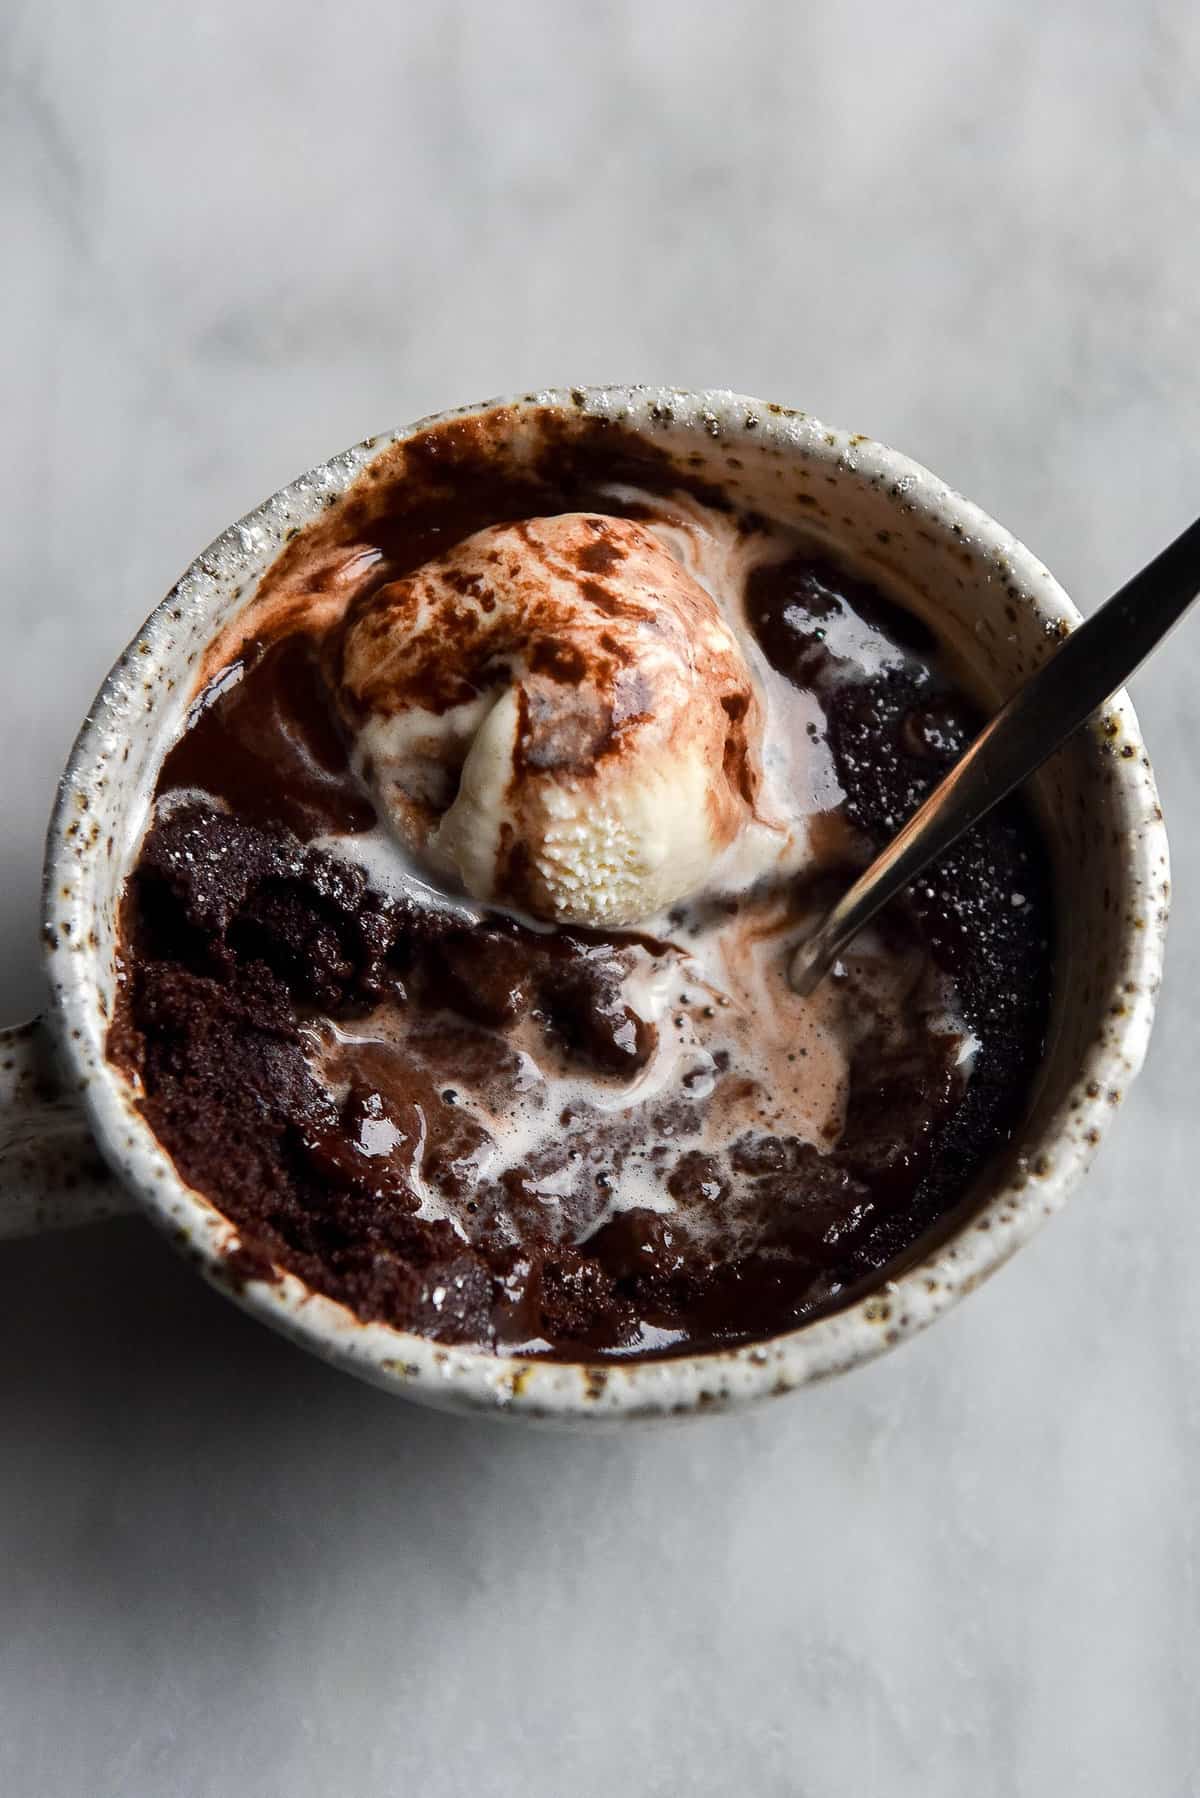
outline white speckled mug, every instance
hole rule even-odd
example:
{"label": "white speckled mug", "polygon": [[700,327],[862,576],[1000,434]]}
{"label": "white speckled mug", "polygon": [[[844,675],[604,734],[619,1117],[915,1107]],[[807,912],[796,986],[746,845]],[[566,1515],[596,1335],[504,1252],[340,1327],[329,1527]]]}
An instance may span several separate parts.
{"label": "white speckled mug", "polygon": [[[1148,1043],[1161,968],[1168,899],[1167,842],[1153,779],[1131,707],[1121,695],[1036,780],[1036,798],[1052,844],[1061,919],[1052,1028],[1028,1118],[1009,1152],[983,1172],[948,1232],[912,1251],[903,1268],[858,1304],[764,1343],[671,1359],[587,1366],[491,1356],[364,1322],[291,1276],[239,1285],[228,1271],[238,1232],[209,1201],[184,1184],[143,1118],[125,1076],[106,1059],[121,888],[141,838],[159,765],[182,726],[202,655],[215,634],[246,604],[285,538],[344,496],[378,457],[435,419],[392,437],[372,439],[297,480],[224,534],[196,560],[114,667],[76,740],[50,827],[45,861],[44,926],[51,1001],[43,1021],[0,1035],[0,1236],[141,1208],[230,1296],[307,1348],[393,1392],[444,1408],[560,1420],[651,1418],[727,1406],[798,1387],[869,1359],[935,1319],[1006,1260],[1075,1187],[1141,1063]],[[617,422],[728,485],[764,489],[777,516],[829,535],[927,618],[984,703],[998,704],[1039,664],[1079,616],[1053,578],[1009,533],[919,465],[864,437],[837,432],[800,413],[727,394],[604,387],[532,394],[448,416],[464,417],[505,407],[504,428],[519,432],[539,408]]]}

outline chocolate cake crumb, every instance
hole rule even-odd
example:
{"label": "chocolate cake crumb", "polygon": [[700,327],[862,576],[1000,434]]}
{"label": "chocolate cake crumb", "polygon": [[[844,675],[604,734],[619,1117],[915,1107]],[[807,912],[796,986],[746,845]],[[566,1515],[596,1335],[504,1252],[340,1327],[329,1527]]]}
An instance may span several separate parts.
{"label": "chocolate cake crumb", "polygon": [[[371,830],[376,816],[322,695],[336,652],[293,620],[282,638],[244,646],[234,679],[215,678],[161,772],[153,818],[124,895],[121,992],[108,1043],[114,1060],[138,1078],[142,1111],[184,1179],[220,1207],[239,1235],[224,1264],[234,1283],[276,1279],[283,1269],[356,1313],[443,1341],[573,1359],[673,1353],[765,1338],[848,1301],[951,1212],[1021,1118],[1041,1049],[1050,984],[1051,892],[1046,849],[1024,803],[1010,800],[961,841],[878,924],[886,950],[951,982],[960,1016],[942,1025],[923,1013],[888,1035],[862,994],[840,1133],[819,1148],[788,1127],[788,1095],[758,1085],[725,1044],[723,999],[678,976],[657,1026],[628,1003],[629,969],[654,971],[672,944],[633,933],[536,929],[494,914],[480,920],[380,889],[336,844]],[[820,707],[807,736],[827,751],[843,800],[813,823],[823,868],[789,893],[794,916],[818,905],[904,822],[979,728],[979,715],[944,673],[929,630],[822,549],[760,564],[746,584],[746,616],[772,669]],[[649,507],[614,483],[667,495],[691,478],[691,498],[733,514],[727,500],[618,432],[595,442],[583,434],[505,480],[464,430],[408,451],[406,500],[355,502],[338,527],[379,546],[381,580],[485,523],[566,509],[646,517]],[[548,1067],[562,1086],[549,1130],[497,1172],[496,1143]],[[721,900],[671,914],[678,944],[737,920],[742,901]],[[667,1039],[695,1044],[662,1091],[653,1076]],[[649,1202],[620,1208],[612,1195],[633,1169]],[[600,532],[586,572],[620,581]],[[737,1121],[721,1139],[695,1145],[720,1106]],[[802,1047],[783,1063],[787,1081],[808,1079]]]}

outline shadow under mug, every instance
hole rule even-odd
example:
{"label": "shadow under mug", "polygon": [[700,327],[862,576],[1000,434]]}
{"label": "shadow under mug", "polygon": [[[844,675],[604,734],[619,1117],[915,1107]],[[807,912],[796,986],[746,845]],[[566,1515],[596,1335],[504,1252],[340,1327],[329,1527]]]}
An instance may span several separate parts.
{"label": "shadow under mug", "polygon": [[1080,616],[1045,568],[1003,528],[917,463],[863,436],[832,430],[804,414],[727,393],[617,387],[547,391],[462,409],[361,444],[301,477],[220,536],[190,567],[112,669],[80,732],[62,780],[46,847],[43,919],[50,1002],[42,1020],[0,1034],[0,1237],[141,1209],[229,1296],[312,1351],[398,1394],[449,1409],[570,1422],[688,1415],[790,1390],[867,1360],[928,1324],[1002,1264],[1063,1201],[1081,1176],[1146,1053],[1161,970],[1169,892],[1166,836],[1151,770],[1129,702],[1122,693],[1037,775],[1032,793],[1052,850],[1059,924],[1051,1028],[1026,1120],[1006,1152],[984,1169],[956,1212],[859,1302],[764,1343],[655,1360],[570,1365],[449,1346],[361,1319],[286,1274],[274,1281],[236,1279],[237,1230],[208,1200],[184,1184],[143,1118],[125,1075],[107,1060],[105,1044],[114,1001],[119,897],[144,829],[159,765],[183,726],[205,649],[247,604],[285,539],[341,501],[383,458],[394,471],[416,432],[480,417],[518,443],[550,415],[564,430],[597,430],[606,420],[734,492],[754,493],[762,510],[824,539],[932,625],[957,671],[986,707],[998,707],[1047,657]]}

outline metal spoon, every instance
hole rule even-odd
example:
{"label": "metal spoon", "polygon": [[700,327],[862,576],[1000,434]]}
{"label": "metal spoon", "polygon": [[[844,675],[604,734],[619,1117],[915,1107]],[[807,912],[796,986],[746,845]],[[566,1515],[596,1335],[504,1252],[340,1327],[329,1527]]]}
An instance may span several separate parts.
{"label": "metal spoon", "polygon": [[794,953],[789,972],[791,987],[804,996],[813,990],[845,946],[884,905],[1059,748],[1090,715],[1119,689],[1200,595],[1200,523],[1199,519],[1069,636],[1052,658],[1011,698],[889,844]]}

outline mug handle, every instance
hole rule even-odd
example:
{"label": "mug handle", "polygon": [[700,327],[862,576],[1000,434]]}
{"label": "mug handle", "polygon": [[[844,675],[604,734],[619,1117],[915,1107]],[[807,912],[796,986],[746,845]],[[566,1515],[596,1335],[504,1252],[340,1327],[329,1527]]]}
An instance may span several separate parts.
{"label": "mug handle", "polygon": [[92,1222],[134,1209],[128,1193],[103,1162],[81,1107],[65,1086],[45,1019],[0,1030],[0,1239],[20,1237]]}

